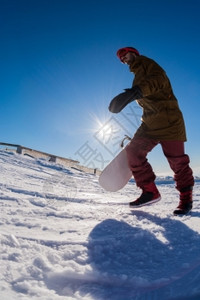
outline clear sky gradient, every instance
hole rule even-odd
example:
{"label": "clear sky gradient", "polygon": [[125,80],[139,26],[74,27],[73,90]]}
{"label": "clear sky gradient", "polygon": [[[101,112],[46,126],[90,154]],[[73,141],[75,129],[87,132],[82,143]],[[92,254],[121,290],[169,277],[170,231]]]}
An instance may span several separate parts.
{"label": "clear sky gradient", "polygon": [[[133,135],[139,123],[139,117],[141,111],[134,102],[122,114],[114,115],[108,112],[108,104],[114,96],[131,86],[133,77],[126,66],[120,63],[116,56],[116,50],[124,46],[132,46],[138,49],[141,53],[157,61],[167,72],[185,119],[188,141],[186,145],[186,151],[190,156],[195,175],[200,175],[200,161],[199,157],[200,141],[199,137],[200,123],[200,32],[200,0],[168,0],[164,1],[130,0],[125,1],[111,0],[79,0],[75,1],[61,0],[0,0],[0,30],[1,44],[0,51],[1,66],[0,70],[1,90],[1,107],[0,114],[1,142],[15,143],[54,154],[79,160],[83,165],[104,167],[119,150],[118,141],[126,134]],[[159,146],[148,156],[157,174],[171,174],[171,172]]]}

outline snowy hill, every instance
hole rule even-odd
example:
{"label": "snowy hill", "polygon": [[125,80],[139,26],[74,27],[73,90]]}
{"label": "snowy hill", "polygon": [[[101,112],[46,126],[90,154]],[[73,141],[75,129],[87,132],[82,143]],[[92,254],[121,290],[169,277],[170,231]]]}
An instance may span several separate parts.
{"label": "snowy hill", "polygon": [[1,211],[0,224],[0,238],[1,242],[0,255],[0,300],[24,300],[33,299],[48,300],[81,299],[112,300],[163,299],[200,299],[200,182],[196,183],[194,190],[194,208],[191,214],[183,217],[173,216],[172,212],[178,204],[178,194],[173,185],[159,181],[158,186],[163,198],[157,204],[134,211],[129,211],[128,202],[136,198],[140,192],[131,181],[121,192],[109,193],[102,190],[98,183],[98,177],[75,170],[41,160],[37,160],[0,150],[0,207]]}

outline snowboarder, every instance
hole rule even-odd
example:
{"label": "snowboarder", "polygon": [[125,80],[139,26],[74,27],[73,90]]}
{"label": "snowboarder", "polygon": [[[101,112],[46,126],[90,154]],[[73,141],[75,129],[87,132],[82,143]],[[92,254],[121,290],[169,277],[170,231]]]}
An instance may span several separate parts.
{"label": "snowboarder", "polygon": [[147,159],[147,155],[156,145],[160,144],[164,154],[168,161],[170,166],[174,173],[174,179],[176,183],[176,187],[180,194],[180,199],[179,204],[173,214],[185,214],[192,209],[192,191],[194,184],[194,180],[192,171],[189,165],[189,156],[185,154],[184,145],[186,138],[184,120],[177,101],[172,89],[171,84],[165,72],[154,60],[142,55],[134,47],[126,47],[118,50],[117,55],[121,62],[128,65],[130,70],[135,76],[133,81],[132,88],[127,89],[122,93],[113,98],[109,106],[109,110],[113,113],[118,113],[129,103],[137,99],[137,103],[143,108],[142,122],[135,134],[130,143],[126,148],[128,163],[138,187],[142,188],[142,193],[140,197],[134,201],[130,202],[130,207],[134,208],[153,203],[158,201],[162,198],[154,182],[156,177]]}

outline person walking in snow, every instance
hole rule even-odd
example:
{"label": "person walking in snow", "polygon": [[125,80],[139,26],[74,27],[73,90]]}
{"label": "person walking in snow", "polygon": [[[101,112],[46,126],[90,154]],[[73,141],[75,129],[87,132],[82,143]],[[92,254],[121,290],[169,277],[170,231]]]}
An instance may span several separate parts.
{"label": "person walking in snow", "polygon": [[193,173],[189,165],[190,160],[184,149],[184,143],[186,140],[186,134],[184,120],[177,101],[172,89],[171,84],[165,72],[154,60],[142,55],[134,47],[126,47],[118,50],[117,55],[121,62],[128,65],[131,72],[135,74],[133,82],[132,88],[127,89],[122,93],[113,98],[109,106],[109,110],[113,113],[119,113],[126,105],[135,100],[143,108],[142,122],[131,141],[126,148],[128,163],[131,170],[137,186],[142,189],[142,193],[140,197],[134,201],[130,202],[130,208],[136,208],[159,201],[161,198],[160,194],[154,182],[156,177],[150,164],[147,159],[147,154],[156,146],[160,144],[164,154],[168,161],[170,166],[174,173],[174,179],[176,183],[176,187],[180,194],[179,206],[175,209],[174,214],[185,214],[192,209],[192,191],[194,184]]}

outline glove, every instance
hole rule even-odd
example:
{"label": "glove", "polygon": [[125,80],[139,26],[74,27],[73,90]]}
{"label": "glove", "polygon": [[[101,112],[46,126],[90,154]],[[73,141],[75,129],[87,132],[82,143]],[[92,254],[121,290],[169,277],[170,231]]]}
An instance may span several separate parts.
{"label": "glove", "polygon": [[109,107],[109,111],[113,113],[118,113],[128,104],[134,100],[143,98],[142,92],[139,86],[134,86],[134,87],[129,89],[125,89],[125,92],[122,93],[113,98],[111,102],[110,103]]}

